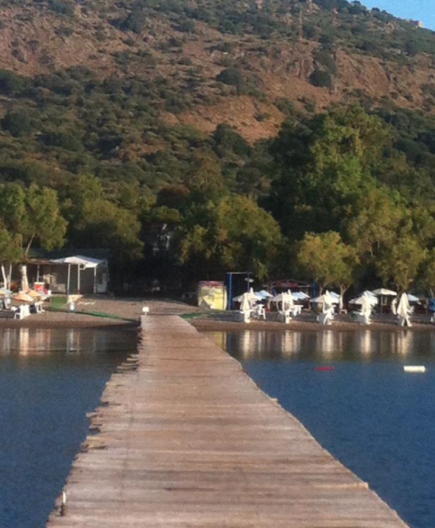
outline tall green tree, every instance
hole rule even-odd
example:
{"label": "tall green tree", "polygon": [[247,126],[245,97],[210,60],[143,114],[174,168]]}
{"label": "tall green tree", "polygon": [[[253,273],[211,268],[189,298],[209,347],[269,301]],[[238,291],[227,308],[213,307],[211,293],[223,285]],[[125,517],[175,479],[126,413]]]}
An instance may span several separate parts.
{"label": "tall green tree", "polygon": [[222,199],[217,203],[211,201],[204,205],[195,206],[186,212],[183,224],[178,233],[181,262],[187,266],[191,266],[197,276],[219,277],[223,271],[247,270],[252,272],[261,279],[268,275],[272,267],[282,240],[280,229],[277,223],[267,212],[260,208],[251,200],[242,196],[229,196]]}
{"label": "tall green tree", "polygon": [[286,235],[300,239],[306,231],[323,232],[331,230],[340,231],[340,225],[344,218],[351,217],[353,207],[366,192],[367,188],[375,184],[375,176],[382,166],[383,149],[391,143],[390,133],[378,118],[367,115],[361,107],[355,106],[346,109],[335,109],[299,124],[292,122],[286,124],[271,147],[275,160],[275,169],[278,176],[272,185],[272,190],[268,205],[275,216],[281,223]]}
{"label": "tall green tree", "polygon": [[338,286],[340,290],[340,294],[341,298],[354,281],[354,274],[359,261],[356,250],[352,247],[343,243],[339,234],[335,232],[329,232],[320,234],[307,233],[299,246],[298,257],[298,261],[301,268],[308,278],[314,279],[317,283],[321,294],[326,286]]}
{"label": "tall green tree", "polygon": [[426,257],[423,262],[420,269],[421,276],[420,277],[420,281],[421,285],[425,288],[432,298],[435,296],[435,248],[430,249],[432,250],[426,252]]}
{"label": "tall green tree", "polygon": [[34,184],[26,189],[18,184],[1,184],[0,189],[0,219],[3,225],[22,247],[23,259],[27,258],[32,245],[36,242],[40,247],[50,250],[64,245],[67,223],[61,214],[57,195],[55,191],[46,187],[41,188]]}
{"label": "tall green tree", "polygon": [[395,285],[400,292],[406,292],[417,277],[419,270],[427,255],[427,250],[421,247],[414,237],[410,236],[404,236],[397,239],[391,248],[384,251],[376,261],[376,267],[379,275],[386,285],[390,283]]}
{"label": "tall green tree", "polygon": [[143,243],[141,239],[141,225],[139,220],[140,208],[126,209],[119,206],[113,201],[108,199],[100,181],[93,176],[85,175],[72,180],[62,191],[64,213],[69,222],[69,244],[76,247],[89,248],[105,248],[111,251],[115,266],[119,270],[123,267],[139,260],[143,255]]}

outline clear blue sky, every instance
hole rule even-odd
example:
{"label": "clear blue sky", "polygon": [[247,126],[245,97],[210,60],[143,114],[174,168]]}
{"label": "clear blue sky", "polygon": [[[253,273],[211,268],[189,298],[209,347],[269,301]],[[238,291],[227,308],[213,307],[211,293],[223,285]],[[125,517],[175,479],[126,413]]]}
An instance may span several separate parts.
{"label": "clear blue sky", "polygon": [[362,4],[370,8],[377,7],[401,18],[417,20],[421,20],[426,28],[435,30],[435,0],[360,0]]}

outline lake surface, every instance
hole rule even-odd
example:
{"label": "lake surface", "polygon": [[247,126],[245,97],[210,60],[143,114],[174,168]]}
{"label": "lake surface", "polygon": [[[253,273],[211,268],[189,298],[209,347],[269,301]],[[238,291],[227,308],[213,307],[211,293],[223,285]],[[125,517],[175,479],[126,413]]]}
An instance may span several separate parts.
{"label": "lake surface", "polygon": [[[299,419],[324,447],[367,483],[414,528],[435,528],[435,332],[400,332],[363,330],[355,332],[337,332],[328,330],[316,332],[265,332],[251,331],[236,333],[212,332],[207,334],[214,342],[242,362],[245,370],[266,393],[278,399],[281,405]],[[426,374],[406,374],[403,365],[426,365]],[[323,372],[314,370],[316,366],[333,366],[336,370]]]}
{"label": "lake surface", "polygon": [[42,528],[67,477],[74,457],[87,433],[88,425],[86,414],[97,407],[106,382],[115,369],[129,353],[137,351],[137,335],[134,331],[106,329],[49,330],[45,329],[0,329],[0,528]]}

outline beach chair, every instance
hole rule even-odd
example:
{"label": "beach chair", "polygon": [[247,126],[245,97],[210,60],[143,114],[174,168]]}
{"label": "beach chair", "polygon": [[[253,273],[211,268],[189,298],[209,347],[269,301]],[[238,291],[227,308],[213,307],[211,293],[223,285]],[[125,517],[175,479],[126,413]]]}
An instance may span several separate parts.
{"label": "beach chair", "polygon": [[262,319],[266,320],[266,316],[265,307],[263,304],[257,304],[254,309],[254,317],[256,317],[258,319]]}

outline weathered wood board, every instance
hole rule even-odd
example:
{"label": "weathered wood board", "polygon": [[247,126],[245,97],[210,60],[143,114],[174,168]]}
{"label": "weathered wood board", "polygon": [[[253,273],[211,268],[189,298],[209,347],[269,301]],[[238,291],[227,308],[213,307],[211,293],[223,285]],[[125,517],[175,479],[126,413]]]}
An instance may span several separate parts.
{"label": "weathered wood board", "polygon": [[59,507],[53,511],[46,525],[50,528],[72,527],[91,528],[371,528],[406,528],[405,523],[363,482],[325,451],[299,422],[261,391],[243,371],[239,364],[178,316],[148,316],[142,318],[142,331],[138,355],[130,358],[111,378],[102,396],[102,406],[90,415],[91,431],[73,465],[65,489],[67,500],[65,515],[61,517]]}

